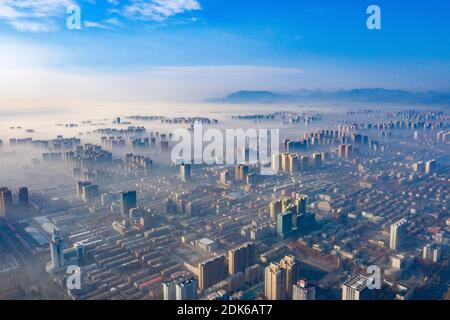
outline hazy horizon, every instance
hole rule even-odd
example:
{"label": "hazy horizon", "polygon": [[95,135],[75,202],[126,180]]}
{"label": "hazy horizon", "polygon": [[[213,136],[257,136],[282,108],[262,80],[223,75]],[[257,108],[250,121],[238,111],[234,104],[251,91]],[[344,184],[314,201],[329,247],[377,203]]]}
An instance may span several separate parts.
{"label": "hazy horizon", "polygon": [[[369,30],[366,26],[368,1],[356,5],[346,2],[301,3],[296,1],[286,0],[273,7],[269,2],[188,0],[146,1],[105,1],[97,3],[85,0],[35,1],[4,1],[0,6],[0,110],[7,111],[27,107],[81,106],[85,108],[105,102],[120,101],[131,107],[133,101],[173,101],[196,102],[225,95],[238,90],[292,91],[302,89],[334,90],[360,88],[374,88],[450,92],[450,51],[445,12],[450,8],[447,1],[437,1],[426,7],[414,2],[404,1],[379,1],[378,5],[382,8],[382,25],[380,30]],[[69,30],[66,25],[69,15],[65,11],[72,4],[80,7],[80,30]]]}

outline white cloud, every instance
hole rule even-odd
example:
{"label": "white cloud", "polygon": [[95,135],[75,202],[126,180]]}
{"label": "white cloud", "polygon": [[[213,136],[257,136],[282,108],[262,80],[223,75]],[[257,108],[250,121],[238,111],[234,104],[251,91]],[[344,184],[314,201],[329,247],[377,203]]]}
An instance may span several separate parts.
{"label": "white cloud", "polygon": [[54,30],[54,25],[50,23],[42,23],[33,21],[19,20],[11,20],[9,22],[11,26],[20,31],[42,32],[47,32],[53,30]]}
{"label": "white cloud", "polygon": [[91,28],[106,29],[109,27],[105,25],[105,24],[97,22],[91,21],[84,21],[84,26],[87,28]]}
{"label": "white cloud", "polygon": [[68,59],[64,54],[55,55],[55,50],[46,51],[38,46],[7,43],[0,47],[0,82],[2,90],[0,90],[0,110],[15,110],[13,108],[51,106],[87,106],[105,102],[112,103],[124,102],[123,106],[132,101],[196,101],[214,97],[219,97],[232,91],[244,89],[266,90],[293,89],[298,88],[298,81],[304,72],[298,68],[242,65],[230,66],[172,66],[150,67],[128,72],[120,71],[97,71],[90,68],[56,68],[54,64]]}
{"label": "white cloud", "polygon": [[[56,19],[66,15],[66,9],[70,6],[78,4],[76,0],[0,0],[0,20],[4,21],[19,31],[30,31],[35,32],[57,30],[57,26]],[[113,8],[107,9],[106,13],[118,13],[131,19],[135,19],[155,21],[162,21],[170,17],[187,12],[197,10],[201,10],[201,6],[198,0],[131,0],[128,2],[120,2],[120,0],[106,0]],[[116,18],[107,18],[102,21],[85,21],[84,24],[87,28],[108,28],[108,26],[120,27],[123,24]],[[78,0],[94,4],[95,0]]]}
{"label": "white cloud", "polygon": [[123,25],[123,24],[118,18],[114,17],[113,17],[100,21],[101,22],[91,21],[84,21],[84,26],[87,28],[108,29],[112,29],[120,27],[124,26]]}
{"label": "white cloud", "polygon": [[54,18],[65,15],[68,6],[75,4],[74,0],[0,0],[0,20],[4,20],[16,29],[22,31],[31,31],[35,32],[44,31],[49,31],[55,29]]}
{"label": "white cloud", "polygon": [[104,20],[104,23],[112,26],[119,27],[123,26],[123,23],[117,18],[114,17]]}
{"label": "white cloud", "polygon": [[129,17],[134,18],[145,20],[162,21],[172,16],[186,12],[191,11],[197,10],[201,10],[201,6],[198,0],[133,0],[130,5],[126,5],[123,9],[123,14]]}

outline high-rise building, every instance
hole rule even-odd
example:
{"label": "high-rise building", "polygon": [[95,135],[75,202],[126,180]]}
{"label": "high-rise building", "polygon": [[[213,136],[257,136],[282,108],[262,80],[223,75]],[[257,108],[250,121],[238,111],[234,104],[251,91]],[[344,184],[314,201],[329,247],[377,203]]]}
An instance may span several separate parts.
{"label": "high-rise building", "polygon": [[315,226],[316,222],[315,217],[315,213],[313,213],[307,212],[307,213],[296,215],[298,216],[293,216],[294,225],[297,229],[298,230],[302,230],[304,231],[309,229]]}
{"label": "high-rise building", "polygon": [[91,182],[87,181],[78,181],[76,185],[77,191],[77,195],[81,200],[83,197],[83,187],[91,185]]}
{"label": "high-rise building", "polygon": [[436,160],[430,160],[425,163],[425,172],[428,174],[433,174],[436,170]]}
{"label": "high-rise building", "polygon": [[197,280],[193,278],[189,278],[191,279],[180,279],[180,280],[176,282],[175,292],[176,296],[176,300],[196,300],[197,298],[197,290],[198,286],[197,284]]}
{"label": "high-rise building", "polygon": [[26,208],[30,205],[29,198],[28,188],[26,187],[22,187],[20,188],[19,189],[19,204],[22,208]]}
{"label": "high-rise building", "polygon": [[232,249],[228,250],[228,266],[229,274],[231,275],[235,274],[239,272],[245,272],[245,269],[255,263],[256,252],[256,248],[255,243],[249,242]]}
{"label": "high-rise building", "polygon": [[53,271],[57,271],[63,267],[64,265],[63,243],[61,236],[59,231],[55,230],[54,229],[54,233],[52,237],[50,245],[51,257],[52,267]]}
{"label": "high-rise building", "polygon": [[289,170],[291,174],[296,172],[299,171],[299,159],[297,155],[295,154],[290,154],[289,157],[288,162],[289,160]]}
{"label": "high-rise building", "polygon": [[297,196],[295,202],[296,214],[306,214],[307,210],[308,196],[303,194],[297,194]]}
{"label": "high-rise building", "polygon": [[286,270],[281,267],[280,264],[272,262],[265,270],[264,281],[265,279],[265,295],[266,299],[271,300],[286,300]]}
{"label": "high-rise building", "polygon": [[277,232],[278,236],[284,239],[292,230],[292,212],[290,209],[289,211],[277,214]]}
{"label": "high-rise building", "polygon": [[277,215],[282,212],[282,200],[272,200],[269,206],[270,210],[270,217],[272,220],[276,220],[277,219]]}
{"label": "high-rise building", "polygon": [[356,144],[361,144],[363,140],[363,138],[361,134],[353,133],[353,140],[355,143]]}
{"label": "high-rise building", "polygon": [[259,282],[261,277],[261,270],[259,264],[254,264],[254,265],[247,267],[244,274],[245,280],[246,283],[255,284]]}
{"label": "high-rise building", "polygon": [[235,167],[235,179],[236,181],[240,181],[245,180],[249,172],[249,168],[248,165],[241,164]]}
{"label": "high-rise building", "polygon": [[304,171],[303,172],[308,170],[309,168],[309,157],[305,155],[301,156],[301,158],[300,163],[301,171]]}
{"label": "high-rise building", "polygon": [[226,277],[226,270],[225,257],[224,255],[220,255],[199,263],[198,266],[199,288],[202,291],[212,286],[222,280]]}
{"label": "high-rise building", "polygon": [[403,218],[390,226],[390,244],[389,246],[391,251],[396,251],[402,247],[406,241],[407,237],[407,220]]}
{"label": "high-rise building", "polygon": [[185,182],[189,181],[191,177],[191,165],[189,164],[182,163],[179,170],[180,178]]}
{"label": "high-rise building", "polygon": [[280,166],[282,171],[290,171],[290,163],[289,158],[290,154],[288,153],[282,153],[281,156],[281,166]]}
{"label": "high-rise building", "polygon": [[128,216],[130,211],[130,209],[136,208],[137,206],[137,200],[136,191],[131,191],[127,192],[122,192],[122,203],[121,212],[123,216]]}
{"label": "high-rise building", "polygon": [[286,212],[290,211],[292,208],[292,199],[290,197],[286,197],[282,199],[282,211],[283,213]]}
{"label": "high-rise building", "polygon": [[228,181],[230,180],[230,172],[227,170],[223,170],[225,171],[220,172],[220,183],[223,185],[228,185]]}
{"label": "high-rise building", "polygon": [[297,282],[300,278],[300,262],[296,260],[297,259],[293,256],[291,255],[287,255],[281,260],[279,265],[284,269],[286,270],[286,283],[285,287],[286,293],[286,298],[291,300],[292,296],[292,288],[293,284]]}
{"label": "high-rise building", "polygon": [[246,178],[246,182],[248,185],[252,185],[253,186],[257,184],[257,176],[255,172],[254,172],[247,174]]}
{"label": "high-rise building", "polygon": [[412,163],[412,168],[414,172],[423,173],[425,172],[425,163],[423,161],[419,161],[417,162],[413,164]]}
{"label": "high-rise building", "polygon": [[97,197],[98,197],[99,194],[98,185],[88,184],[90,185],[83,186],[82,189],[82,197],[83,201],[87,202],[92,200]]}
{"label": "high-rise building", "polygon": [[365,275],[356,275],[343,284],[342,289],[342,300],[370,300],[372,297],[371,290],[367,287],[368,279]]}
{"label": "high-rise building", "polygon": [[322,165],[322,154],[320,153],[315,153],[314,152],[313,157],[314,166],[316,169],[321,167]]}
{"label": "high-rise building", "polygon": [[6,217],[9,212],[10,212],[13,206],[12,193],[8,188],[4,187],[0,188],[0,217]]}
{"label": "high-rise building", "polygon": [[79,259],[83,259],[85,257],[86,253],[86,249],[84,244],[82,243],[84,242],[79,242],[75,243],[73,247],[74,247],[76,254],[77,258]]}
{"label": "high-rise building", "polygon": [[345,153],[346,145],[344,144],[340,144],[338,147],[338,157],[339,159],[343,159],[345,157]]}
{"label": "high-rise building", "polygon": [[315,287],[310,285],[306,280],[307,279],[302,279],[297,282],[297,283],[293,285],[293,293],[292,300],[315,300]]}
{"label": "high-rise building", "polygon": [[435,263],[439,262],[441,257],[441,246],[436,244],[428,244],[423,247],[423,259],[426,260],[430,260]]}
{"label": "high-rise building", "polygon": [[164,282],[163,285],[163,299],[166,300],[176,300],[176,284],[174,280],[169,280],[171,281]]}
{"label": "high-rise building", "polygon": [[353,146],[351,144],[347,144],[345,147],[345,158],[348,159],[351,157],[353,150]]}
{"label": "high-rise building", "polygon": [[281,160],[282,158],[281,154],[274,154],[273,156],[272,154],[272,159],[271,164],[272,170],[275,172],[279,172],[277,171],[282,170]]}

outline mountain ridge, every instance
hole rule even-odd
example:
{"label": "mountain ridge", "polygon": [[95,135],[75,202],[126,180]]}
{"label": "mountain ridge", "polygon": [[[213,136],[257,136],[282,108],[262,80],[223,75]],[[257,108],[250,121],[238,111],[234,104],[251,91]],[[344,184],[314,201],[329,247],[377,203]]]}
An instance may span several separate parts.
{"label": "mountain ridge", "polygon": [[243,90],[232,92],[224,97],[208,100],[212,102],[216,102],[237,104],[254,103],[274,103],[285,102],[318,101],[348,102],[407,103],[450,104],[450,92],[422,91],[411,91],[396,89],[372,88],[354,88],[356,89],[331,91],[319,90],[311,90],[301,89],[289,92],[280,92],[263,90],[259,91]]}

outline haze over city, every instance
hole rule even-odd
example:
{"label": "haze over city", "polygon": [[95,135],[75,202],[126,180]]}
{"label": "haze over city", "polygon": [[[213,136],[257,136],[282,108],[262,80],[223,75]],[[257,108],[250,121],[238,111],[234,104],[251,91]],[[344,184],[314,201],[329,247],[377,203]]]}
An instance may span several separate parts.
{"label": "haze over city", "polygon": [[[0,0],[0,300],[177,300],[226,301],[253,307],[245,314],[268,315],[281,309],[275,300],[290,300],[295,309],[299,300],[442,300],[450,298],[448,274],[450,133],[450,36],[448,22],[449,1],[373,1],[139,0]],[[215,312],[206,304],[196,309],[187,303],[173,314],[209,316]]]}

